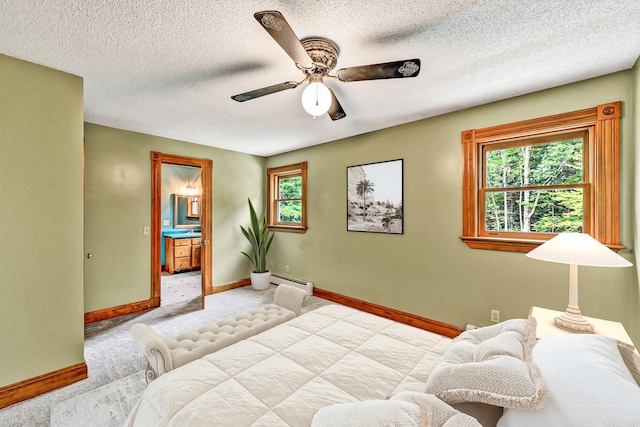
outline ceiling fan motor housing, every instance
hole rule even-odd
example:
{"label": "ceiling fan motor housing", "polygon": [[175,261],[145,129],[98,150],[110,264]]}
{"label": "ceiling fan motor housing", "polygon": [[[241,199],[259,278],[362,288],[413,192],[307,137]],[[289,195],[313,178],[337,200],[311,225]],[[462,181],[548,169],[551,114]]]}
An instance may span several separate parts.
{"label": "ceiling fan motor housing", "polygon": [[316,73],[325,76],[333,69],[335,68],[339,54],[339,49],[335,43],[325,38],[313,37],[301,39],[302,45],[312,60],[314,65],[314,69],[309,71],[311,73]]}

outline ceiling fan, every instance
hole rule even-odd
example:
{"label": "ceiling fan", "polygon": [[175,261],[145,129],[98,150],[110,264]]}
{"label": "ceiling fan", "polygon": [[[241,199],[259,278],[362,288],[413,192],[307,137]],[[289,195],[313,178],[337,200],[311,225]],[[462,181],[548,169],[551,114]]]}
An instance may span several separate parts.
{"label": "ceiling fan", "polygon": [[293,60],[299,70],[303,72],[305,78],[299,82],[290,81],[270,86],[235,95],[231,97],[234,101],[242,102],[296,87],[308,81],[309,83],[302,96],[303,106],[307,112],[315,117],[328,113],[333,121],[345,118],[346,114],[332,90],[323,84],[323,78],[337,79],[342,82],[398,78],[415,77],[420,73],[420,59],[413,59],[337,69],[334,76],[328,73],[335,68],[339,54],[339,50],[336,44],[329,39],[318,37],[310,37],[299,40],[281,13],[277,11],[262,11],[254,14],[255,18],[260,24]]}

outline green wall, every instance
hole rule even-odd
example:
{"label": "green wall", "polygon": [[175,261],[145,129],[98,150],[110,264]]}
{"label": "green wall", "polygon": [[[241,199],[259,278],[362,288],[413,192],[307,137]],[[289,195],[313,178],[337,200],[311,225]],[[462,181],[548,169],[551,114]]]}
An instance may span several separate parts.
{"label": "green wall", "polygon": [[86,263],[84,311],[88,312],[144,300],[150,298],[151,244],[150,235],[143,235],[143,227],[151,225],[151,151],[197,158],[213,160],[213,241],[212,261],[214,286],[234,282],[248,277],[251,266],[239,252],[248,248],[238,224],[248,222],[247,197],[263,205],[265,182],[265,158],[165,138],[85,123],[86,146],[85,233],[86,252],[93,253],[93,258]]}
{"label": "green wall", "polygon": [[83,293],[83,181],[82,172],[83,104],[83,83],[82,78],[9,57],[0,54],[0,201],[0,233],[2,240],[0,247],[0,387],[84,362]]}
{"label": "green wall", "polygon": [[[633,146],[629,150],[629,157],[634,156],[635,175],[632,185],[633,190],[634,218],[633,231],[635,246],[636,249],[640,244],[640,148],[640,129],[638,123],[640,123],[640,107],[637,106],[640,101],[640,58],[636,63],[632,71],[633,75],[633,85],[634,103],[632,108],[629,108],[628,117],[637,124],[631,131],[629,136],[634,142]],[[640,299],[640,268],[636,268],[636,277],[629,289],[630,313],[629,323],[635,332],[633,336],[636,345],[640,347],[640,310],[636,304]]]}
{"label": "green wall", "polygon": [[[635,246],[634,204],[635,167],[634,110],[634,83],[638,72],[628,71],[465,110],[304,149],[268,158],[267,167],[273,167],[308,160],[308,231],[304,234],[278,233],[271,254],[275,272],[285,274],[285,264],[290,266],[290,276],[312,281],[317,287],[463,327],[468,323],[483,325],[490,324],[490,309],[500,310],[502,319],[526,317],[531,305],[564,310],[568,301],[569,266],[530,260],[524,254],[470,249],[458,238],[462,231],[462,162],[460,136],[462,131],[586,108],[612,101],[623,100],[621,163],[622,242],[628,249],[620,253],[634,263],[631,249]],[[346,166],[404,158],[404,235],[346,232]],[[640,308],[635,267],[616,269],[580,267],[580,305],[584,314],[623,322],[634,341],[640,343],[640,330],[637,319]]]}

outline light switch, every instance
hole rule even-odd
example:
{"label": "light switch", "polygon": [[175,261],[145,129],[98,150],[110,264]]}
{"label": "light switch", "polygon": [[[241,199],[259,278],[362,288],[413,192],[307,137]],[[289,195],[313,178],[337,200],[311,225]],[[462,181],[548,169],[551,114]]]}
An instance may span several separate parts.
{"label": "light switch", "polygon": [[170,225],[169,220],[163,220],[162,223],[163,226],[168,226]]}
{"label": "light switch", "polygon": [[143,234],[145,235],[149,235],[150,233],[150,228],[149,226],[145,226],[143,229]]}

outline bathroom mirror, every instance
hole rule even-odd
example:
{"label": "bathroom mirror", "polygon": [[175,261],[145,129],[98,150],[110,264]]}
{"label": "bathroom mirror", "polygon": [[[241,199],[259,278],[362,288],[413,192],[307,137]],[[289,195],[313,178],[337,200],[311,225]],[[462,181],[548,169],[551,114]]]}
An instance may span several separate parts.
{"label": "bathroom mirror", "polygon": [[200,227],[200,221],[201,203],[200,196],[188,196],[176,194],[172,195],[174,200],[173,209],[173,227],[178,229],[181,228],[196,228]]}

